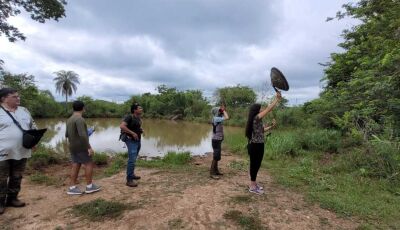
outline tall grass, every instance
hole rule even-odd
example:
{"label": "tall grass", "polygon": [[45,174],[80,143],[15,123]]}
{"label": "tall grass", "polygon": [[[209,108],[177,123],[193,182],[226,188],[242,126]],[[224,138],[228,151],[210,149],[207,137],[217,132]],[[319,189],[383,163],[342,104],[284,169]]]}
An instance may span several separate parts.
{"label": "tall grass", "polygon": [[[343,148],[343,138],[340,133],[334,130],[314,129],[282,130],[274,130],[271,135],[266,138],[265,155],[262,167],[266,167],[271,173],[276,181],[284,185],[305,193],[308,200],[312,202],[317,202],[323,207],[334,211],[342,215],[355,215],[361,217],[365,224],[374,228],[387,229],[396,229],[400,224],[398,217],[400,213],[400,202],[398,198],[400,194],[400,143],[389,142],[378,139],[367,142],[362,145],[358,142],[353,146],[347,145]],[[245,153],[246,139],[241,134],[226,134],[225,145],[234,152]]]}

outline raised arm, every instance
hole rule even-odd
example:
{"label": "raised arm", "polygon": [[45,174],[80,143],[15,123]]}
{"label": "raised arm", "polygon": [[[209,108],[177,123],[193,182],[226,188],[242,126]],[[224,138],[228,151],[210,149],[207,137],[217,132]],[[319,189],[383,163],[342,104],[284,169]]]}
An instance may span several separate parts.
{"label": "raised arm", "polygon": [[258,114],[257,115],[258,118],[261,119],[267,115],[268,113],[272,111],[275,106],[279,103],[282,97],[280,92],[278,91],[277,90],[276,95],[275,99],[272,102],[272,103],[268,105],[268,107],[263,110]]}

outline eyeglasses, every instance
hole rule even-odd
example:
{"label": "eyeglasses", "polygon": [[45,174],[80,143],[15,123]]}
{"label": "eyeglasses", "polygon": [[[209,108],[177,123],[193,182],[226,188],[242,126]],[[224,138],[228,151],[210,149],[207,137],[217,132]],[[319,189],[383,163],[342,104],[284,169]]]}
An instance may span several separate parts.
{"label": "eyeglasses", "polygon": [[19,95],[17,96],[7,96],[9,97],[17,99],[21,97]]}

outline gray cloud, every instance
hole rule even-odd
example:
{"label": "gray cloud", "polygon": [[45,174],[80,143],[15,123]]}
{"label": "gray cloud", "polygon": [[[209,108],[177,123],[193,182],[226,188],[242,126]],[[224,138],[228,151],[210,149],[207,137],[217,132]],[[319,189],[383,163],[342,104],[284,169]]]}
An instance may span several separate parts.
{"label": "gray cloud", "polygon": [[97,98],[118,101],[126,100],[129,95],[155,91],[156,86],[162,84],[182,90],[191,89],[201,89],[206,96],[211,96],[216,88],[240,84],[253,87],[261,96],[273,93],[268,83],[269,69],[273,66],[280,68],[288,78],[291,89],[283,94],[289,99],[291,104],[302,103],[318,96],[324,68],[316,63],[329,61],[329,53],[340,50],[336,46],[340,41],[339,33],[354,22],[348,21],[325,23],[325,18],[334,15],[346,1],[306,1],[296,2],[287,0],[281,1],[274,0],[269,1],[257,0],[249,2],[234,0],[218,0],[132,1],[124,0],[113,2],[105,0],[87,1],[69,1],[66,18],[57,23],[38,24],[27,18],[14,18],[16,24],[28,37],[27,42],[10,43],[0,36],[0,57],[6,61],[5,68],[13,72],[27,72],[35,75],[39,86],[54,93],[53,72],[63,69],[76,71],[82,79],[76,96],[87,95]]}

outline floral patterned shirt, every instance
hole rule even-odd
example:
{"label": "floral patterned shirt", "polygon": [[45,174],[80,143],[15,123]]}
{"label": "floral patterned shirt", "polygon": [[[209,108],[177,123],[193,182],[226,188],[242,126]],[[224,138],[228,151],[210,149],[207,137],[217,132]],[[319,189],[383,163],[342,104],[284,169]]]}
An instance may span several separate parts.
{"label": "floral patterned shirt", "polygon": [[253,126],[252,139],[251,137],[250,143],[264,143],[265,139],[264,134],[264,129],[262,119],[258,118],[256,115],[253,121]]}

